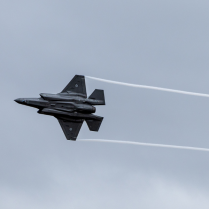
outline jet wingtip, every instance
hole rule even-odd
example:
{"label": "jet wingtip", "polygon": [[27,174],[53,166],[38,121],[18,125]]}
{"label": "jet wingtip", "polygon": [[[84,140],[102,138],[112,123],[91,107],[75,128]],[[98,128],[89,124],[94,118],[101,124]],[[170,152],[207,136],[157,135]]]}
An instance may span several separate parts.
{"label": "jet wingtip", "polygon": [[74,76],[85,77],[85,75],[81,75],[77,74]]}

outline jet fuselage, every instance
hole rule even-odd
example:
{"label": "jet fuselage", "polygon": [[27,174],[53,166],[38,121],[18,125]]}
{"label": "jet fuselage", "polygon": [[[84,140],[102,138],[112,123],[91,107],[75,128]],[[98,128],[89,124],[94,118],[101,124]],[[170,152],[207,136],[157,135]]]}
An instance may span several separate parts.
{"label": "jet fuselage", "polygon": [[75,97],[77,96],[72,97],[64,98],[60,96],[59,95],[56,99],[54,98],[50,100],[49,99],[45,97],[44,99],[42,98],[20,98],[15,100],[17,103],[28,106],[32,107],[37,108],[40,110],[39,112],[40,114],[42,109],[46,108],[69,113],[81,113],[88,114],[95,113],[96,109],[95,107],[87,103],[86,102],[84,98],[80,97]]}

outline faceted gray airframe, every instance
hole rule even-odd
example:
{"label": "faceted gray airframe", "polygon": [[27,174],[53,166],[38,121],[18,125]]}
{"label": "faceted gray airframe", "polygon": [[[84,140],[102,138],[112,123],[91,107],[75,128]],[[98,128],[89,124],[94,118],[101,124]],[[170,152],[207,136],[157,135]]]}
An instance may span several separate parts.
{"label": "faceted gray airframe", "polygon": [[60,93],[56,94],[41,93],[39,98],[21,98],[14,100],[20,104],[29,106],[40,109],[38,111],[39,114],[43,114],[53,116],[58,119],[59,122],[65,135],[68,140],[76,140],[77,137],[84,120],[85,120],[88,126],[91,131],[98,131],[102,122],[103,118],[99,116],[93,115],[96,111],[95,105],[105,105],[104,91],[102,90],[95,89],[93,93],[87,98],[86,88],[85,81],[85,77],[81,75],[75,75],[73,79],[69,83]]}

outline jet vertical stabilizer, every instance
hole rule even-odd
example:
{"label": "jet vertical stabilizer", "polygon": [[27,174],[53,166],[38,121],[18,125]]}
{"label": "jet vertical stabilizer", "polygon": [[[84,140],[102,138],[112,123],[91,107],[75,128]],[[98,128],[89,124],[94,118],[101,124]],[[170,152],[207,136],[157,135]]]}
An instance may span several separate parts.
{"label": "jet vertical stabilizer", "polygon": [[97,100],[97,103],[94,104],[92,101],[92,105],[105,105],[105,103],[104,90],[95,89],[93,93],[90,95],[88,99],[93,100]]}

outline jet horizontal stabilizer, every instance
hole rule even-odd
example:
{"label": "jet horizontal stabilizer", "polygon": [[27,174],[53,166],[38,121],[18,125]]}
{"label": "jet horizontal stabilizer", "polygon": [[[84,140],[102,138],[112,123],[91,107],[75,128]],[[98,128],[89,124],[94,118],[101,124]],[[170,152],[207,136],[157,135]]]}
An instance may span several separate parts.
{"label": "jet horizontal stabilizer", "polygon": [[103,120],[103,117],[98,117],[98,120],[87,119],[85,120],[88,126],[90,131],[98,131]]}

